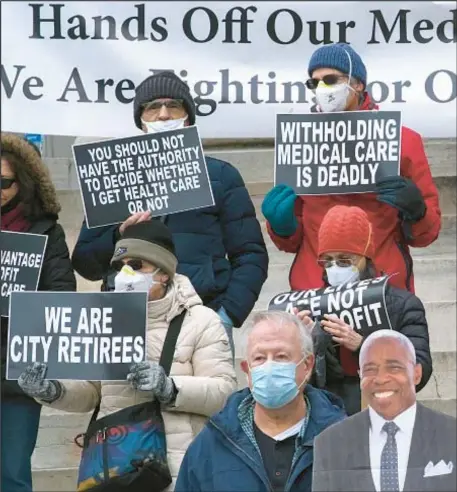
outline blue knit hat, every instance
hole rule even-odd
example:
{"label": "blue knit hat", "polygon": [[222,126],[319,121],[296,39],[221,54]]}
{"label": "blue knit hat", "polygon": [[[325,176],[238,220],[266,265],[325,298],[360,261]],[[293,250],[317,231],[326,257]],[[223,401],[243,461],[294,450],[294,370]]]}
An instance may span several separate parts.
{"label": "blue knit hat", "polygon": [[366,81],[367,77],[366,68],[361,58],[350,45],[343,43],[336,44],[325,45],[316,50],[311,57],[308,68],[309,77],[311,77],[314,70],[321,68],[332,68],[338,70],[343,73],[349,75],[350,71],[350,67],[349,56],[352,63],[352,71],[351,76],[357,79],[366,86]]}

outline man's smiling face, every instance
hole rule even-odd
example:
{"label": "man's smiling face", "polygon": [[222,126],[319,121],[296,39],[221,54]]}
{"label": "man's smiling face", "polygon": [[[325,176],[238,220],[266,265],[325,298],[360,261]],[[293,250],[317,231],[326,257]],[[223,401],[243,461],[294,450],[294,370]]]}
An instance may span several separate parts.
{"label": "man's smiling face", "polygon": [[388,338],[379,338],[369,347],[364,356],[360,370],[361,380],[361,389],[365,399],[373,409],[386,420],[392,420],[408,408],[413,405],[416,399],[415,386],[421,381],[422,371],[420,364],[415,364],[408,349],[399,340]]}

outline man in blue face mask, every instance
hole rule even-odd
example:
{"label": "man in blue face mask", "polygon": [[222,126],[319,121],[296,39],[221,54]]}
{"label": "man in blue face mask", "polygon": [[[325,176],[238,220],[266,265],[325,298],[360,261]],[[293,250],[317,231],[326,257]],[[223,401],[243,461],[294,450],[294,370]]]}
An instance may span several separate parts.
{"label": "man in blue face mask", "polygon": [[255,314],[252,328],[248,336],[246,358],[242,363],[242,369],[247,375],[249,387],[237,392],[230,397],[224,409],[212,418],[187,451],[178,476],[175,492],[186,492],[190,490],[239,491],[311,491],[313,455],[313,439],[327,427],[345,418],[341,400],[331,393],[313,388],[307,382],[311,375],[314,363],[313,342],[307,329],[297,317],[283,312],[265,312]]}

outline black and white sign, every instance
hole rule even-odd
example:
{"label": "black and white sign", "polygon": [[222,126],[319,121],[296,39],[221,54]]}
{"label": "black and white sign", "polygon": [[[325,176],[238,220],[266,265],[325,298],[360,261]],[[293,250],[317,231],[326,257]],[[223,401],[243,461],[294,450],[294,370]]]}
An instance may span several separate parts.
{"label": "black and white sign", "polygon": [[0,231],[1,257],[1,284],[0,288],[1,292],[1,317],[8,317],[10,293],[17,291],[35,291],[38,287],[47,241],[47,236],[25,233],[10,232]]}
{"label": "black and white sign", "polygon": [[153,217],[206,207],[215,205],[200,138],[197,127],[193,126],[181,129],[151,134],[102,141],[93,143],[74,145],[73,152],[84,205],[86,220],[89,228],[120,223],[136,212],[150,211]]}
{"label": "black and white sign", "polygon": [[292,187],[298,195],[323,195],[374,192],[376,180],[382,177],[400,175],[401,113],[398,111],[351,111],[338,113],[278,114],[276,122],[275,155],[275,184],[286,184]]}
{"label": "black and white sign", "polygon": [[145,347],[147,315],[147,293],[131,293],[99,292],[93,293],[31,292],[18,292],[11,295],[8,347],[7,379],[16,380],[28,365],[34,362],[43,362],[48,364],[47,379],[109,381],[124,380],[132,363],[144,361],[146,352]]}
{"label": "black and white sign", "polygon": [[329,287],[304,291],[293,291],[279,294],[272,298],[268,306],[268,310],[284,311],[292,313],[295,307],[300,311],[307,310],[311,311],[311,318],[321,317],[325,314],[332,314],[343,320],[355,330],[365,336],[378,329],[391,329],[390,321],[385,302],[385,289],[389,276],[378,277],[378,278],[352,282],[335,287]]}

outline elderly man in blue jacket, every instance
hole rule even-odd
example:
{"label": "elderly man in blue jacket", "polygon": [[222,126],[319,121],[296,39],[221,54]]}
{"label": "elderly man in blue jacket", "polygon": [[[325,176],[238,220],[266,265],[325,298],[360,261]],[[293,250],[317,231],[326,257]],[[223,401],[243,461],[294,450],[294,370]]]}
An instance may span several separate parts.
{"label": "elderly man in blue jacket", "polygon": [[223,410],[211,418],[205,427],[189,447],[182,463],[174,492],[280,492],[312,492],[313,441],[315,437],[331,425],[345,418],[342,400],[328,391],[313,388],[308,382],[314,365],[313,344],[309,331],[296,316],[282,312],[256,313],[247,341],[247,355],[241,366],[248,377],[249,387],[232,395]]}
{"label": "elderly man in blue jacket", "polygon": [[[240,173],[229,163],[210,157],[205,157],[215,201],[215,206],[159,217],[171,230],[175,244],[178,261],[178,272],[188,277],[205,305],[218,312],[226,328],[233,349],[232,328],[241,326],[253,308],[267,277],[268,265],[268,255],[254,207]],[[172,72],[161,72],[148,77],[137,87],[134,102],[134,120],[137,127],[148,133],[176,129],[195,124],[196,108],[188,86]],[[127,226],[137,222],[150,219],[150,214],[146,212],[134,214],[119,226],[112,226],[88,229],[84,222],[72,256],[73,267],[85,279],[95,281],[103,279],[102,291],[113,289],[112,280],[115,272],[110,272],[110,261],[113,255],[115,244]]]}

